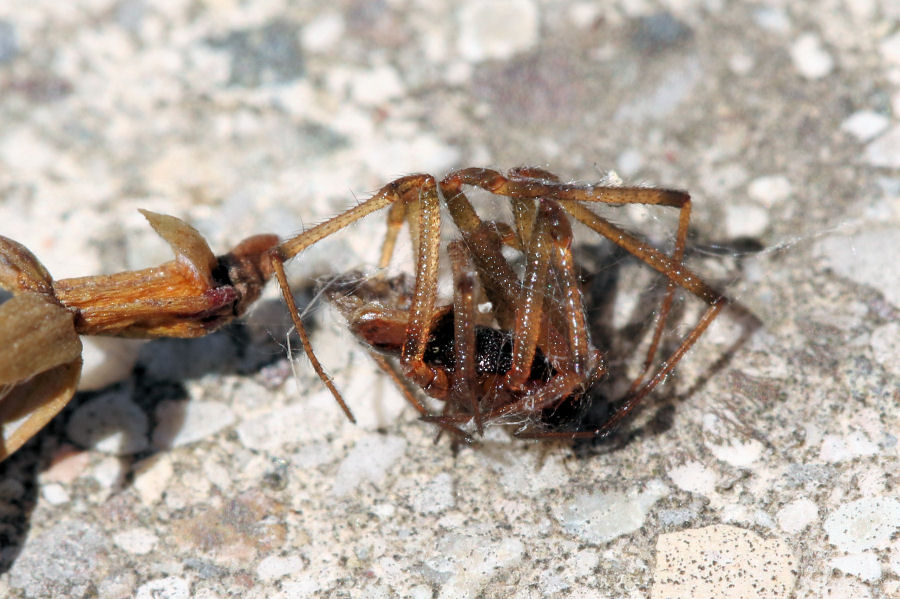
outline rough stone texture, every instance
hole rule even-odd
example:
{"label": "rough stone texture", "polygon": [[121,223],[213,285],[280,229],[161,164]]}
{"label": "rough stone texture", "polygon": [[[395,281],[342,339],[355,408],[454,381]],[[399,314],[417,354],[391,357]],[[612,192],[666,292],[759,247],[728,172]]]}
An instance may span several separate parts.
{"label": "rough stone texture", "polygon": [[[333,215],[399,175],[469,166],[544,165],[565,179],[670,186],[690,190],[694,201],[688,259],[692,267],[758,317],[763,326],[742,341],[747,325],[734,313],[722,315],[614,443],[594,446],[518,441],[493,428],[480,445],[455,452],[416,416],[321,301],[308,310],[314,342],[361,424],[348,423],[303,359],[294,372],[284,359],[287,325],[273,285],[244,323],[203,339],[151,342],[140,347],[135,368],[114,386],[83,394],[28,446],[0,466],[0,597],[200,597],[635,597],[679,592],[720,573],[740,589],[757,582],[773,597],[886,597],[900,594],[898,528],[900,397],[898,370],[900,183],[900,14],[893,0],[778,3],[508,0],[493,3],[408,0],[313,2],[91,0],[77,3],[4,0],[0,13],[0,233],[27,244],[57,278],[148,266],[171,258],[136,208],[175,214],[197,226],[217,252],[258,231],[289,235]],[[643,299],[663,286],[645,268],[617,262],[597,239],[579,228],[577,254],[585,261],[593,290],[617,289],[617,303],[595,293],[589,309],[612,322],[608,336],[595,340],[615,358],[639,355],[634,336],[654,315]],[[295,259],[290,272],[301,306],[313,298],[315,277],[359,268],[373,272],[385,219],[377,215]],[[677,219],[668,210],[631,207],[606,213],[660,246],[671,243]],[[689,298],[678,306],[683,333],[700,304]],[[396,269],[411,270],[406,239]],[[118,352],[126,372],[136,349]],[[690,549],[699,561],[678,568]]]}

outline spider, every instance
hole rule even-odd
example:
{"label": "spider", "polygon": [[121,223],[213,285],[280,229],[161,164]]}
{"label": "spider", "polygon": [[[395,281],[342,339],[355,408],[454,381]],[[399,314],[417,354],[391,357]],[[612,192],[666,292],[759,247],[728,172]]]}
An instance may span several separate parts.
{"label": "spider", "polygon": [[147,338],[170,337],[198,337],[210,333],[243,313],[258,296],[271,273],[267,252],[279,241],[275,235],[259,235],[247,238],[226,255],[215,257],[203,237],[193,228],[174,217],[141,210],[153,228],[172,247],[177,259],[156,267],[114,274],[55,280],[27,247],[0,235],[0,287],[11,291],[14,296],[0,307],[0,462],[10,455],[35,434],[69,402],[77,386],[82,366],[80,334]]}
{"label": "spider", "polygon": [[[383,269],[390,264],[399,232],[408,223],[416,261],[412,287],[405,278],[379,278],[363,283],[352,273],[333,282],[326,294],[345,316],[354,334],[368,345],[377,364],[393,378],[423,419],[472,440],[460,426],[472,420],[479,435],[487,422],[526,423],[515,433],[521,436],[584,438],[605,436],[635,409],[671,372],[728,302],[683,264],[691,204],[688,193],[665,189],[614,187],[563,183],[554,175],[540,168],[516,168],[504,175],[492,169],[468,168],[451,172],[440,181],[427,174],[405,176],[386,185],[367,201],[278,245],[271,251],[272,267],[306,353],[314,369],[351,422],[356,419],[316,357],[287,284],[284,263],[317,242],[369,214],[387,207],[387,231],[378,265]],[[582,296],[573,262],[570,218],[576,219],[667,277],[667,285],[642,370],[612,413],[602,423],[588,430],[557,429],[544,416],[568,404],[581,401],[592,385],[607,373],[604,357],[592,344],[586,323]],[[668,256],[588,209],[590,203],[662,205],[680,210],[674,250]],[[673,354],[652,369],[677,286],[691,292],[707,304],[707,308]],[[438,306],[440,231],[440,203],[442,199],[461,236],[446,247],[453,270],[453,303]],[[462,189],[470,185],[510,199],[514,224],[481,220]],[[407,384],[445,402],[442,413],[431,414]],[[502,253],[504,245],[518,251],[525,260],[521,277]],[[478,285],[492,307],[487,318],[477,312]]]}

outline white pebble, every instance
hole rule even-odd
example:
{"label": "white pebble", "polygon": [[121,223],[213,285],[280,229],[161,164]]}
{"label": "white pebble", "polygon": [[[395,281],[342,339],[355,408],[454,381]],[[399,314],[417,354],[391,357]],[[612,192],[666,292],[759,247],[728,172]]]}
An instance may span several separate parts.
{"label": "white pebble", "polygon": [[892,322],[879,327],[874,330],[870,339],[870,345],[874,354],[875,359],[890,373],[895,376],[900,377],[900,323]]}
{"label": "white pebble", "polygon": [[153,532],[146,528],[142,527],[137,527],[116,533],[113,537],[113,542],[120,548],[125,551],[133,554],[142,555],[150,552],[158,542],[158,538]]}
{"label": "white pebble", "polygon": [[755,58],[751,55],[746,53],[735,53],[729,59],[728,64],[731,71],[737,75],[742,76],[749,74],[756,64]]}
{"label": "white pebble", "polygon": [[577,27],[584,28],[592,26],[600,17],[601,11],[601,7],[594,2],[576,2],[568,8],[567,16],[570,22]]}
{"label": "white pebble", "polygon": [[685,491],[704,495],[708,495],[714,492],[717,479],[716,473],[699,462],[691,461],[667,471],[668,476],[677,487]]}
{"label": "white pebble", "polygon": [[788,198],[792,192],[792,187],[790,181],[783,175],[767,175],[753,179],[748,186],[748,195],[753,199],[765,206],[769,207]]}
{"label": "white pebble", "polygon": [[810,79],[818,79],[827,75],[833,70],[834,60],[823,46],[818,35],[811,33],[805,33],[799,37],[791,47],[790,53],[795,67],[803,77]]}
{"label": "white pebble", "polygon": [[165,401],[160,403],[156,410],[157,425],[153,435],[153,446],[160,449],[183,446],[209,437],[222,429],[232,425],[236,418],[229,406],[221,402],[198,400],[184,401]]}
{"label": "white pebble", "polygon": [[654,583],[650,595],[653,599],[685,599],[699,597],[710,599],[736,599],[764,597],[789,598],[796,580],[797,561],[787,544],[777,538],[766,539],[751,531],[728,525],[714,525],[707,527],[660,535],[656,547],[656,562],[653,574]]}
{"label": "white pebble", "polygon": [[396,69],[389,65],[383,65],[370,70],[362,71],[354,76],[350,83],[352,96],[359,103],[366,106],[376,106],[402,95],[404,91],[404,85]]}
{"label": "white pebble", "polygon": [[801,498],[793,501],[784,506],[777,512],[776,517],[779,527],[786,532],[792,534],[796,534],[802,531],[818,517],[818,509],[815,503],[807,498]]}
{"label": "white pebble", "polygon": [[135,467],[135,473],[133,487],[138,493],[143,504],[149,506],[154,504],[160,499],[167,488],[174,473],[171,457],[165,454],[161,454],[138,463]]}
{"label": "white pebble", "polygon": [[343,17],[340,13],[328,13],[315,18],[304,27],[301,36],[301,41],[305,50],[312,52],[319,52],[328,50],[338,42],[344,33],[345,27],[345,23]]}
{"label": "white pebble", "polygon": [[338,497],[346,496],[357,488],[360,484],[367,482],[377,485],[387,476],[387,472],[404,454],[407,443],[404,439],[395,436],[369,435],[359,440],[341,464],[335,477],[331,493]]}
{"label": "white pebble", "polygon": [[43,486],[41,490],[41,494],[46,501],[52,505],[60,505],[66,503],[71,499],[68,493],[62,485],[57,483],[51,483]]}
{"label": "white pebble", "polygon": [[834,568],[867,582],[874,582],[880,579],[882,575],[882,570],[877,555],[868,552],[864,552],[831,559],[828,563],[829,567]]}
{"label": "white pebble", "polygon": [[131,390],[127,388],[103,393],[85,403],[76,410],[67,426],[67,433],[72,440],[84,447],[90,447],[103,452],[118,455],[129,455],[145,450],[149,444],[147,436],[149,425],[147,416],[136,403],[131,400]]}
{"label": "white pebble", "polygon": [[819,456],[819,460],[830,463],[836,463],[876,454],[878,450],[878,446],[870,440],[864,433],[858,431],[845,436],[833,435],[826,435],[823,440]]}
{"label": "white pebble", "polygon": [[469,0],[459,9],[458,48],[461,55],[468,60],[475,62],[493,59],[504,60],[533,47],[538,40],[539,24],[538,8],[532,0],[495,0],[491,2],[483,2],[479,0]]}
{"label": "white pebble", "polygon": [[879,45],[879,49],[886,62],[896,65],[900,65],[900,30],[892,35],[884,39]]}
{"label": "white pebble", "polygon": [[78,390],[98,390],[124,379],[129,376],[137,360],[140,348],[145,340],[108,337],[87,336],[82,338],[83,348],[82,356],[84,363],[78,385]]}
{"label": "white pebble", "polygon": [[775,6],[766,6],[754,11],[753,18],[756,24],[763,29],[775,33],[783,34],[789,32],[791,28],[791,23],[787,14],[783,8]]}
{"label": "white pebble", "polygon": [[892,497],[877,496],[864,498],[843,505],[827,517],[823,525],[829,542],[840,550],[849,553],[854,553],[887,547],[891,539],[900,529],[900,501]]}
{"label": "white pebble", "polygon": [[867,146],[863,155],[863,161],[872,166],[888,168],[900,168],[900,125],[894,125],[890,130],[873,141]]}
{"label": "white pebble", "polygon": [[257,568],[257,576],[260,580],[267,581],[272,581],[298,572],[303,570],[303,560],[298,556],[290,556],[286,557],[276,556],[269,556],[261,560]]}
{"label": "white pebble", "polygon": [[618,157],[616,165],[618,170],[625,177],[633,177],[644,165],[645,161],[643,156],[637,149],[629,148],[622,152]]}
{"label": "white pebble", "polygon": [[762,443],[754,439],[741,440],[739,439],[734,439],[729,442],[718,444],[708,442],[705,444],[715,457],[737,468],[744,468],[748,467],[761,457],[764,447]]}
{"label": "white pebble", "polygon": [[741,237],[756,237],[764,233],[769,223],[768,211],[763,207],[753,204],[728,204],[725,209],[725,222],[727,234],[732,238]]}
{"label": "white pebble", "polygon": [[667,493],[668,489],[661,481],[651,481],[644,492],[633,490],[627,493],[614,492],[604,493],[603,492],[578,494],[575,499],[556,509],[556,516],[566,532],[588,543],[599,545],[637,530],[643,526],[646,516],[653,504]]}
{"label": "white pebble", "polygon": [[189,599],[190,595],[190,587],[189,583],[186,579],[179,577],[171,576],[169,577],[152,580],[140,586],[135,595],[135,599]]}
{"label": "white pebble", "polygon": [[109,457],[101,460],[95,464],[91,471],[91,475],[103,489],[111,489],[115,483],[119,482],[122,475],[122,463],[120,459]]}
{"label": "white pebble", "polygon": [[889,119],[885,116],[877,112],[865,110],[855,112],[841,123],[841,130],[851,135],[861,142],[866,142],[872,139],[884,131],[889,126]]}

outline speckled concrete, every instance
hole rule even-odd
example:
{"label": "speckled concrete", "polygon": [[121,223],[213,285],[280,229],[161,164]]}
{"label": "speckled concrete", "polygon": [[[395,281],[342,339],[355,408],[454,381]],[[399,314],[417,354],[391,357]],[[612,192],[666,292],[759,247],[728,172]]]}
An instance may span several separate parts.
{"label": "speckled concrete", "polygon": [[[251,232],[290,234],[337,212],[398,175],[468,166],[543,165],[567,178],[685,187],[694,198],[690,264],[760,319],[763,326],[746,339],[747,322],[732,313],[719,319],[615,444],[582,447],[518,441],[493,428],[479,447],[453,453],[414,413],[321,303],[313,303],[314,343],[361,421],[350,425],[302,361],[294,373],[284,357],[286,317],[272,288],[246,322],[204,339],[87,350],[123,361],[126,380],[104,387],[116,372],[91,371],[92,386],[26,448],[0,466],[0,597],[440,597],[891,597],[900,595],[899,320],[900,302],[900,5],[890,0],[743,3],[714,0],[494,1],[345,0],[339,3],[217,0],[3,1],[0,11],[0,232],[29,246],[58,278],[140,267],[168,260],[167,250],[135,210],[140,207],[185,217],[221,252]],[[314,276],[372,265],[384,221],[375,217],[304,254],[292,268],[299,300],[309,302]],[[671,215],[631,208],[615,212],[616,219],[662,243],[671,239]],[[622,305],[639,306],[645,271],[624,269]],[[627,328],[629,311],[619,305],[612,328]],[[630,347],[618,336],[599,345]]]}

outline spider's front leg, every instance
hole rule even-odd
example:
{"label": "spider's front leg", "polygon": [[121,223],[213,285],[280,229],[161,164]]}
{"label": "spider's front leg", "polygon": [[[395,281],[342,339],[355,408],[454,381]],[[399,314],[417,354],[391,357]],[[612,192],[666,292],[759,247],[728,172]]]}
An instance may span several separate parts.
{"label": "spider's front leg", "polygon": [[414,296],[401,357],[401,365],[404,375],[426,390],[432,386],[447,384],[446,375],[430,368],[424,361],[430,323],[433,315],[436,294],[440,227],[439,200],[434,179],[428,175],[421,174],[400,178],[383,187],[368,200],[280,244],[269,253],[271,265],[305,352],[316,373],[332,394],[348,418],[355,423],[355,418],[341,395],[313,352],[308,335],[288,285],[284,264],[303,250],[369,214],[387,207],[402,204],[402,208],[392,208],[388,216],[389,230],[382,251],[382,264],[389,262],[397,234],[405,218],[412,228],[417,225],[419,232],[416,248],[417,260]]}

